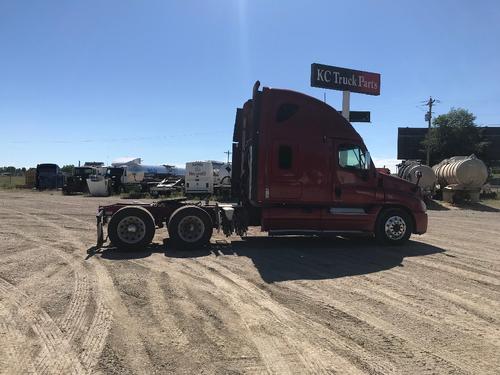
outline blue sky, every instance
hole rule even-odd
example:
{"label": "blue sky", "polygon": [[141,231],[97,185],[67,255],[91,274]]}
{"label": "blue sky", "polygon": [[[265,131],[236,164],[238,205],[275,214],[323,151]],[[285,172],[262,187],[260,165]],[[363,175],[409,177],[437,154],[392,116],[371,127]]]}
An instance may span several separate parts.
{"label": "blue sky", "polygon": [[[381,73],[381,96],[351,94],[351,110],[371,110],[372,124],[355,124],[379,166],[395,164],[398,126],[425,126],[424,110],[418,105],[430,95],[441,100],[435,114],[445,113],[452,107],[464,107],[476,115],[478,124],[500,124],[500,3],[496,1],[266,1],[262,0],[150,1],[113,0],[101,1],[44,1],[34,2],[0,0],[0,165],[33,166],[41,162],[56,162],[60,165],[95,160],[108,162],[122,156],[140,156],[146,164],[183,164],[190,160],[225,159],[224,151],[230,149],[235,110],[250,96],[253,83],[258,79],[266,86],[293,89],[322,99],[325,90],[310,87],[310,64],[314,62]],[[327,102],[337,108],[341,108],[341,92],[327,90]]]}

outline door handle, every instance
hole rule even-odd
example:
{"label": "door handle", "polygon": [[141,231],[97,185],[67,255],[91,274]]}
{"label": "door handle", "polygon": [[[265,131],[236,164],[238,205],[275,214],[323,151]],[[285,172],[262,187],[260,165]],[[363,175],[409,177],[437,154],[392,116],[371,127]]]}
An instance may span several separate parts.
{"label": "door handle", "polygon": [[336,188],[335,186],[335,193],[336,197],[340,197],[341,195],[341,189],[338,185]]}

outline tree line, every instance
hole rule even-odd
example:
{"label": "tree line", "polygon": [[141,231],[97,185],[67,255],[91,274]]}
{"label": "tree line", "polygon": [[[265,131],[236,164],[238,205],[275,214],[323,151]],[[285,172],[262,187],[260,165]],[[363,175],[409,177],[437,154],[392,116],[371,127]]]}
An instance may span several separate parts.
{"label": "tree line", "polygon": [[5,167],[0,167],[0,175],[22,176],[24,176],[25,173],[27,169],[25,167],[19,168],[17,168],[13,166],[3,166]]}

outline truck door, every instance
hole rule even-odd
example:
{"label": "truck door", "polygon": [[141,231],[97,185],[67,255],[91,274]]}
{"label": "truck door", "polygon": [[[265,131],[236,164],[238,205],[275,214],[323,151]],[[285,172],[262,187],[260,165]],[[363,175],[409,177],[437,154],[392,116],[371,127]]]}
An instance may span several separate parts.
{"label": "truck door", "polygon": [[377,191],[377,181],[373,165],[364,146],[352,142],[339,140],[331,140],[332,175],[331,182],[332,205],[322,213],[323,230],[356,231],[370,231],[373,224],[373,216],[370,209],[375,206],[378,198]]}

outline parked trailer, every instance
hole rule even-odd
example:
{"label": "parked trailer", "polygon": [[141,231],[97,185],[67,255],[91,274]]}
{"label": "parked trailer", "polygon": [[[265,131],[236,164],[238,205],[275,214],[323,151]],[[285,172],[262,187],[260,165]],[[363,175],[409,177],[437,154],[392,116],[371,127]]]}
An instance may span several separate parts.
{"label": "parked trailer", "polygon": [[352,126],[332,107],[316,99],[303,94],[287,90],[264,88],[261,92],[256,81],[251,99],[237,110],[233,137],[232,178],[232,198],[238,203],[200,202],[195,203],[184,200],[164,200],[150,204],[116,204],[99,207],[97,215],[98,247],[102,246],[104,239],[103,225],[107,224],[108,237],[113,245],[119,248],[142,248],[152,241],[156,228],[167,227],[172,244],[178,248],[193,249],[208,243],[214,229],[220,229],[228,236],[234,233],[241,236],[246,233],[248,226],[259,226],[271,235],[331,235],[348,234],[373,235],[384,243],[401,244],[408,240],[412,233],[421,234],[427,231],[427,214],[420,190],[415,184],[392,176],[377,172],[362,139]]}
{"label": "parked trailer", "polygon": [[454,202],[463,200],[467,200],[478,203],[481,189],[488,177],[488,170],[485,164],[473,154],[469,156],[456,156],[444,160],[433,167],[438,179],[443,196],[443,200],[449,202]]}
{"label": "parked trailer", "polygon": [[220,194],[231,189],[231,164],[215,161],[197,161],[186,163],[185,182],[185,191],[186,195],[207,195]]}
{"label": "parked trailer", "polygon": [[415,183],[418,181],[424,196],[431,197],[434,193],[437,180],[436,175],[433,169],[427,165],[423,164],[419,161],[413,160],[407,160],[402,163],[398,165],[398,176],[401,178],[409,181]]}

